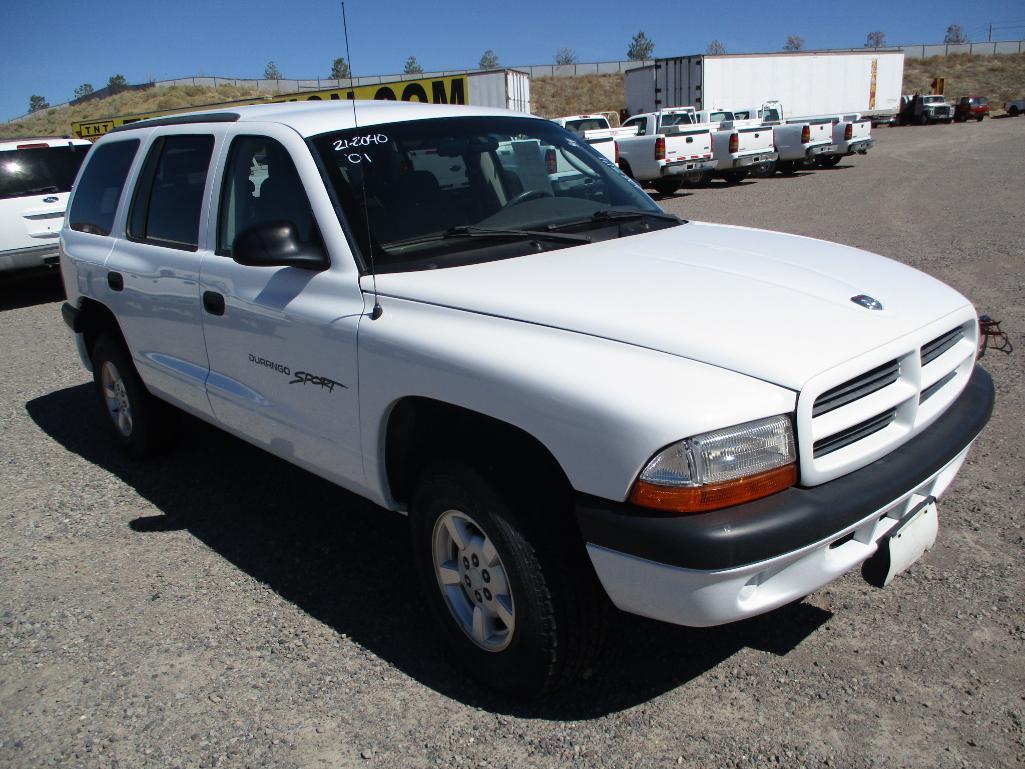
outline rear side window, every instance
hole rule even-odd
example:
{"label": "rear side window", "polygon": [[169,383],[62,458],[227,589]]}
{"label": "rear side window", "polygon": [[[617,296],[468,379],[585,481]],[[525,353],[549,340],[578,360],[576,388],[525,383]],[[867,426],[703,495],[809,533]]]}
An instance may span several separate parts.
{"label": "rear side window", "polygon": [[135,189],[129,221],[128,232],[130,239],[185,250],[197,250],[199,226],[204,191],[214,140],[212,135],[172,135],[158,139],[151,148]]}
{"label": "rear side window", "polygon": [[109,235],[129,170],[140,144],[139,140],[127,140],[102,145],[96,148],[84,170],[76,191],[68,218],[70,229],[98,235]]}
{"label": "rear side window", "polygon": [[39,146],[28,145],[23,148],[0,152],[0,199],[6,199],[69,191],[89,148],[85,145],[69,145],[53,147],[43,144]]}

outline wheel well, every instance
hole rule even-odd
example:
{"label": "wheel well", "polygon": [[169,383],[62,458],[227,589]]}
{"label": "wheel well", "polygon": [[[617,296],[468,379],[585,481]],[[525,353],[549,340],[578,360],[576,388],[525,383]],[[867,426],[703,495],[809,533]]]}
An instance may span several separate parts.
{"label": "wheel well", "polygon": [[632,169],[629,162],[625,158],[620,158],[618,162],[620,169],[624,173],[632,179],[633,177]]}
{"label": "wheel well", "polygon": [[409,501],[419,473],[432,460],[447,457],[464,461],[486,475],[510,487],[545,489],[547,493],[565,497],[568,503],[572,488],[558,461],[542,443],[524,430],[505,422],[468,409],[428,398],[408,397],[397,403],[390,414],[385,437],[385,455],[387,478],[392,496],[402,504]]}
{"label": "wheel well", "polygon": [[81,303],[76,321],[76,330],[83,334],[84,341],[87,352],[91,356],[93,347],[98,337],[105,332],[112,333],[124,344],[124,338],[114,314],[104,305],[92,299],[84,298]]}

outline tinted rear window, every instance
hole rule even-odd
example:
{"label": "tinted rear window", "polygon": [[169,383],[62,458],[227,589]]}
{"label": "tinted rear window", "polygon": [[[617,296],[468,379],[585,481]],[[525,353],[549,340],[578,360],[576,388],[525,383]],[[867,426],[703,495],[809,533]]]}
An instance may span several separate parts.
{"label": "tinted rear window", "polygon": [[26,149],[18,149],[0,152],[0,199],[5,199],[69,191],[89,147],[85,145],[58,146]]}
{"label": "tinted rear window", "polygon": [[72,229],[93,234],[109,235],[126,178],[139,145],[139,140],[127,140],[102,145],[97,147],[85,169],[76,191],[68,218],[69,225]]}

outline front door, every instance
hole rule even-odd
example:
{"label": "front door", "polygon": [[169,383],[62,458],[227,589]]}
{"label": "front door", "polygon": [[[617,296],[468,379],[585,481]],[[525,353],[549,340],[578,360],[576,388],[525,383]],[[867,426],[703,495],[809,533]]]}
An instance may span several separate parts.
{"label": "front door", "polygon": [[[271,124],[236,124],[220,171],[221,193],[214,202],[211,235],[217,250],[203,261],[201,276],[206,342],[210,366],[207,389],[216,420],[258,445],[349,488],[359,490],[364,482],[358,420],[357,329],[365,307],[355,266],[345,247],[332,238],[343,238],[338,221],[307,146],[293,130]],[[291,221],[303,242],[319,241],[331,255],[332,265],[324,272],[290,267],[256,267],[237,264],[231,256],[234,239],[246,229],[263,223]]]}

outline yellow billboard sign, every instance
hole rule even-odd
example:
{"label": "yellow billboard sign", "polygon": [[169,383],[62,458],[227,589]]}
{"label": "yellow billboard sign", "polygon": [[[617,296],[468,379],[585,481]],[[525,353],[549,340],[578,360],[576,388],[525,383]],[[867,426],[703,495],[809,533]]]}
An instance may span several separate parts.
{"label": "yellow billboard sign", "polygon": [[72,130],[78,138],[94,140],[116,128],[146,119],[194,111],[227,108],[257,104],[305,101],[364,100],[397,100],[439,104],[466,104],[469,77],[463,75],[449,77],[403,80],[345,88],[316,90],[247,99],[128,115],[72,122]]}

